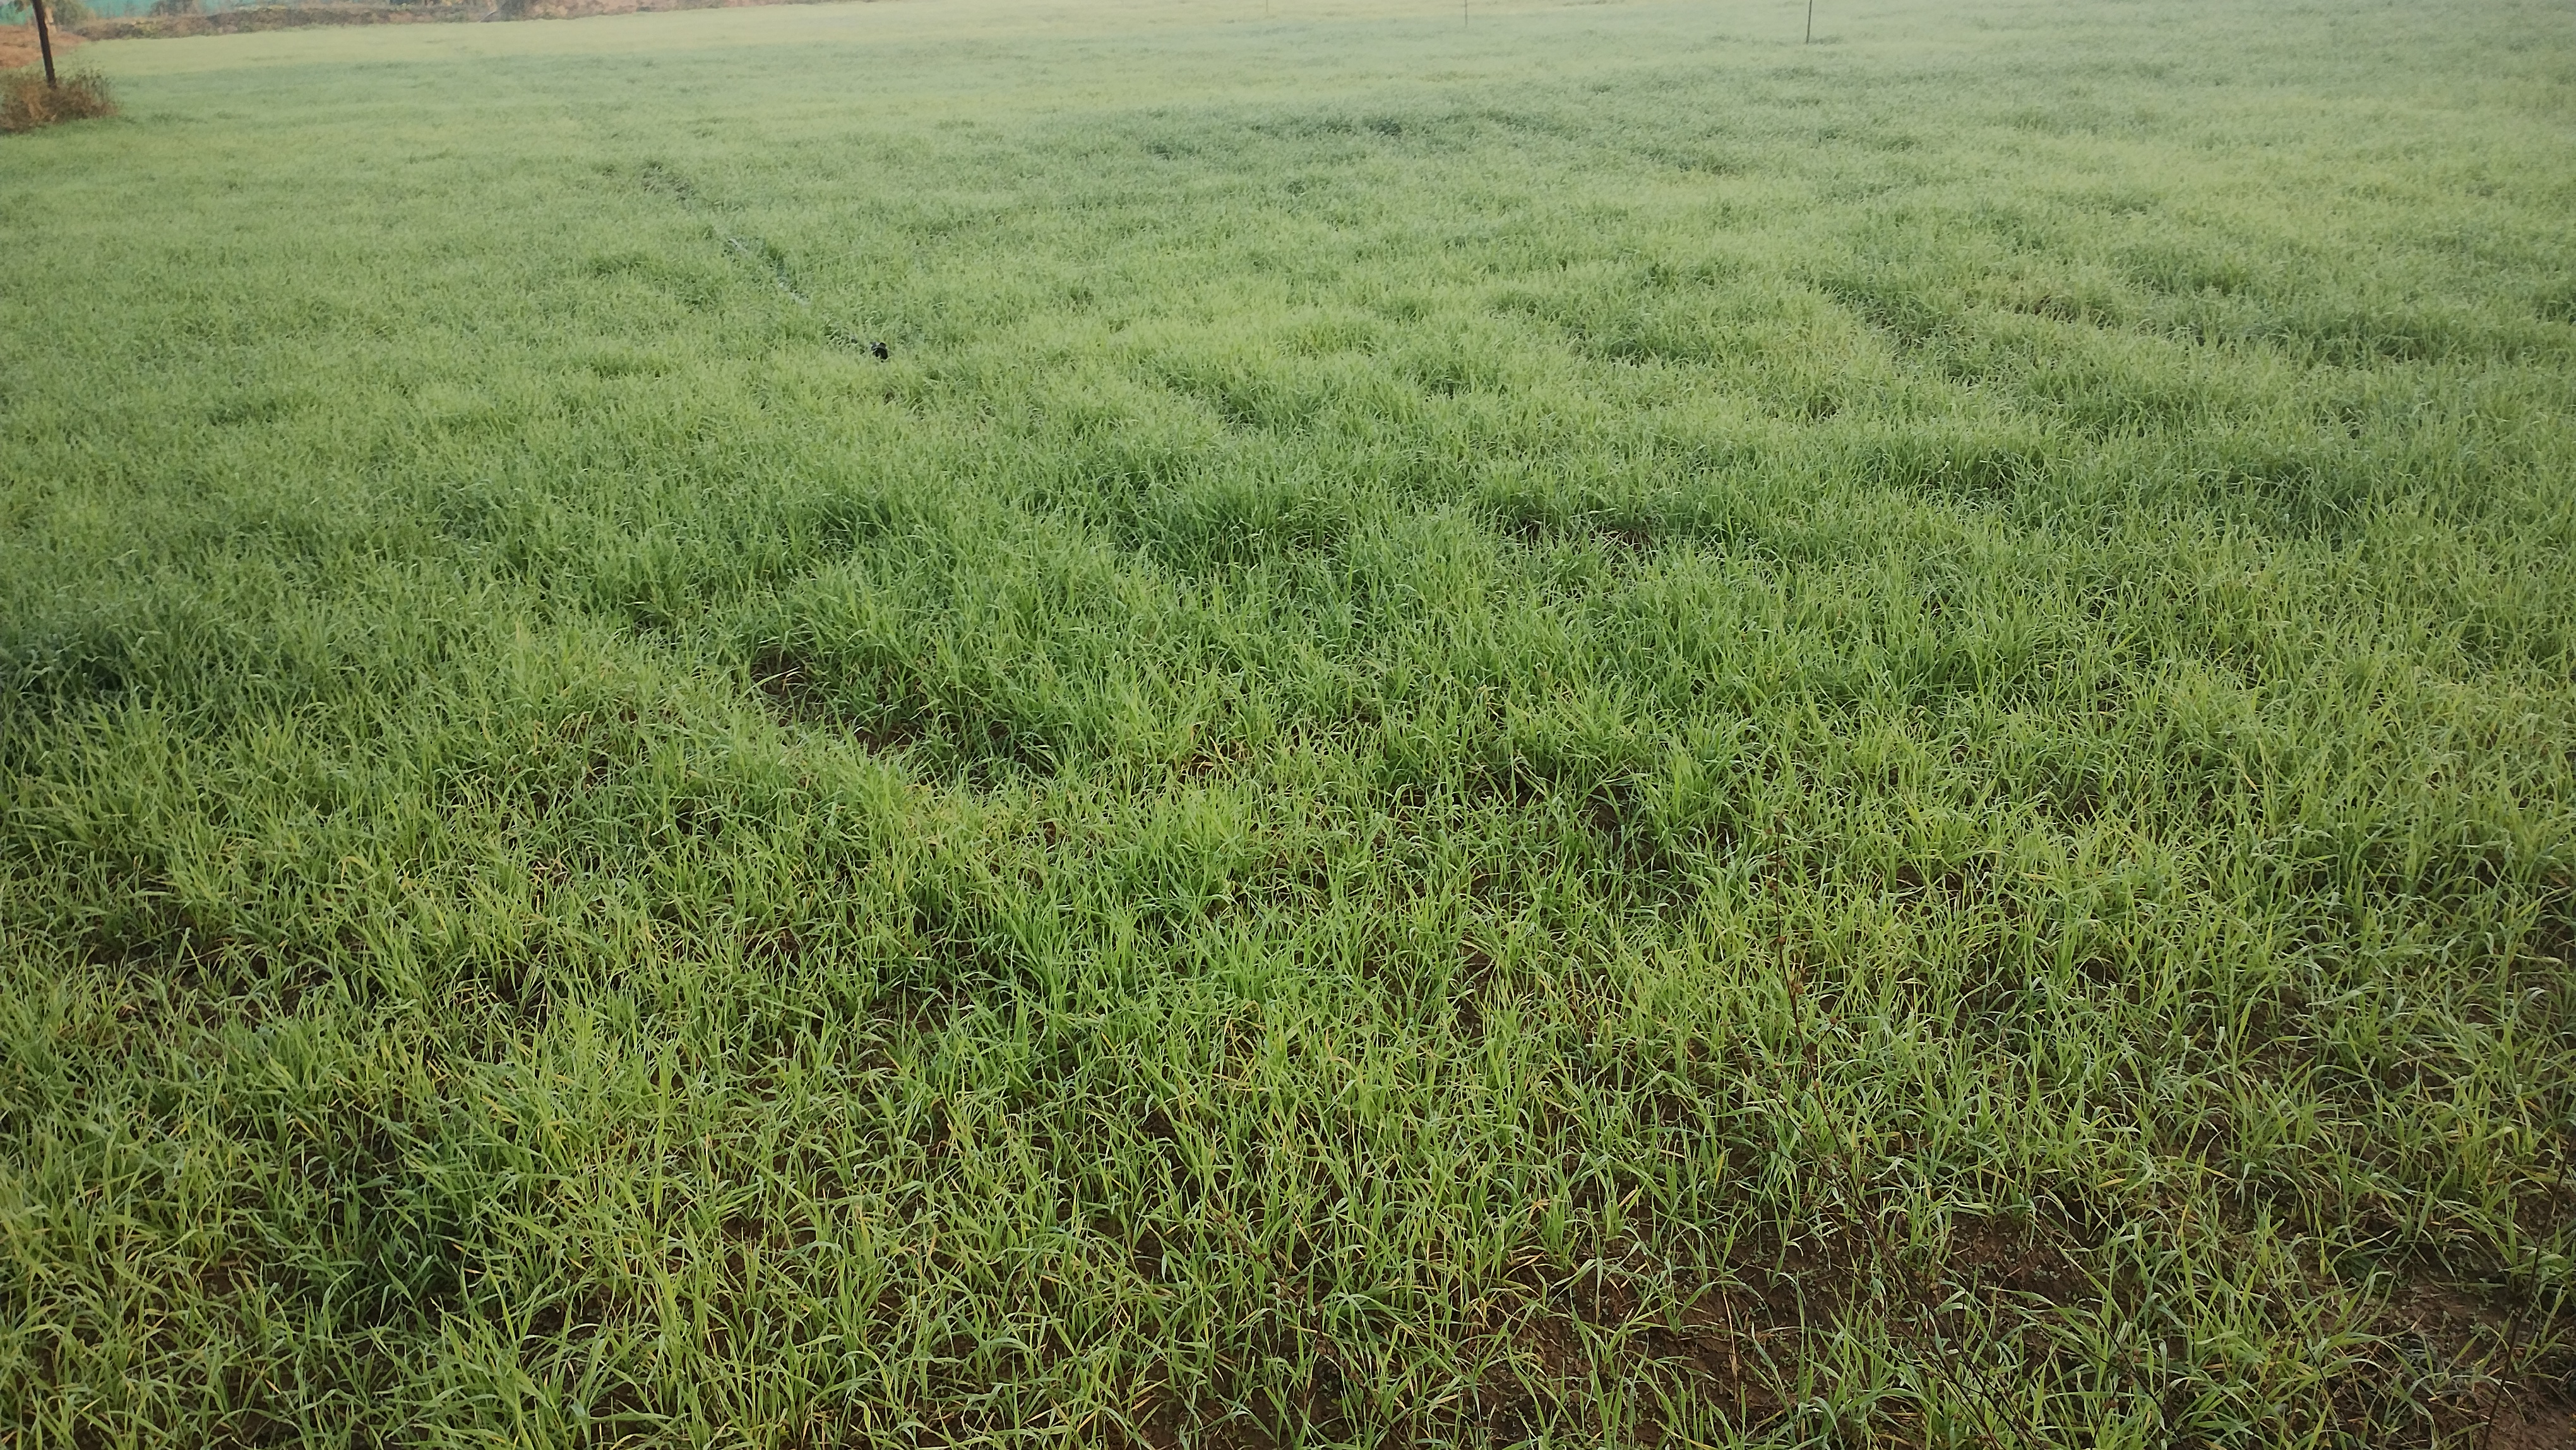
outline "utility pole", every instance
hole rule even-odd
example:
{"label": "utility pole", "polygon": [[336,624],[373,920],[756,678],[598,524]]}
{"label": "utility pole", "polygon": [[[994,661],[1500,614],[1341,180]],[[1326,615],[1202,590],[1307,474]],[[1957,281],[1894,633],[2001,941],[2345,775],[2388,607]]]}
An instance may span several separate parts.
{"label": "utility pole", "polygon": [[46,81],[49,89],[58,88],[54,59],[50,41],[49,28],[43,0],[29,0],[32,10],[41,50]]}
{"label": "utility pole", "polygon": [[1806,20],[1806,30],[1804,43],[1811,44],[1812,40],[1814,9],[1814,0],[1808,0]]}

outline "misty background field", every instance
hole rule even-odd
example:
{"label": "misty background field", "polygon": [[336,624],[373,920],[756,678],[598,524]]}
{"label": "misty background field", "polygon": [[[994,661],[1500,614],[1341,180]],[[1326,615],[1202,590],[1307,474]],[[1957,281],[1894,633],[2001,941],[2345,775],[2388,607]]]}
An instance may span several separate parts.
{"label": "misty background field", "polygon": [[2559,1445],[2573,1433],[2576,1058],[2576,16],[2550,4],[1880,3],[1772,4],[889,1],[514,25],[389,27],[89,45],[126,113],[0,143],[0,1445]]}

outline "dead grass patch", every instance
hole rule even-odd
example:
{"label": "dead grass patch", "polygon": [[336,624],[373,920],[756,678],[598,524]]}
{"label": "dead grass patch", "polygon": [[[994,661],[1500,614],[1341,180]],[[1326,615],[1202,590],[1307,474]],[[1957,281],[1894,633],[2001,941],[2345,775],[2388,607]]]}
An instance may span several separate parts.
{"label": "dead grass patch", "polygon": [[40,69],[0,73],[0,132],[23,132],[54,123],[112,115],[117,109],[104,79],[92,72],[63,76],[58,85],[48,85]]}

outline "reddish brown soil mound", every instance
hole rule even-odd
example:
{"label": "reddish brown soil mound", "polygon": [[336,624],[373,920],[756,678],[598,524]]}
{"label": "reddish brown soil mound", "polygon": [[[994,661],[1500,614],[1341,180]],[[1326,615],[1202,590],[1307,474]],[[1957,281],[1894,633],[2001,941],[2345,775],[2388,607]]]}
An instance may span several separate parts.
{"label": "reddish brown soil mound", "polygon": [[82,28],[91,39],[156,38],[330,25],[575,18],[594,15],[784,3],[808,3],[804,0],[433,0],[391,5],[324,0],[320,3],[258,4],[217,11],[90,20]]}
{"label": "reddish brown soil mound", "polygon": [[[32,25],[0,26],[0,70],[41,64],[41,58],[37,35]],[[83,43],[82,38],[55,27],[52,36],[53,46],[58,66],[69,48]]]}

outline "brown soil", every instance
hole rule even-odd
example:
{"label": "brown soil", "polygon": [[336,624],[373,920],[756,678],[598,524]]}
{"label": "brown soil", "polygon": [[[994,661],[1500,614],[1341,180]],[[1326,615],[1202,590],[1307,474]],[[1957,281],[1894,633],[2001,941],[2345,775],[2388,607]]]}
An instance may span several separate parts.
{"label": "brown soil", "polygon": [[86,21],[82,28],[92,39],[161,38],[333,25],[482,18],[460,7],[430,6],[395,8],[349,4],[318,4],[287,6],[257,6],[217,12],[159,16],[148,15]]}
{"label": "brown soil", "polygon": [[2410,1282],[2385,1308],[2377,1328],[2393,1338],[2413,1337],[2440,1359],[2477,1369],[2462,1400],[2439,1408],[2444,1425],[2479,1450],[2563,1450],[2576,1444],[2576,1403],[2567,1396],[2570,1362],[2561,1325],[2524,1323],[2493,1291],[2427,1277]]}
{"label": "brown soil", "polygon": [[[1436,1415],[1386,1438],[1525,1443],[1582,1418],[1583,1401],[1607,1380],[1630,1385],[1641,1404],[1689,1400],[1718,1409],[1742,1435],[1774,1427],[1792,1410],[1798,1366],[1824,1334],[1857,1316],[1882,1320],[1948,1381],[1951,1392],[2013,1420],[2016,1380],[1976,1352],[1979,1344],[2122,1294],[2119,1286],[2092,1281],[2061,1245],[2074,1241],[2066,1224],[1960,1220],[1935,1261],[1909,1267],[1894,1261],[1889,1245],[1843,1234],[1797,1247],[1738,1247],[1745,1257],[1715,1273],[1704,1292],[1650,1314],[1619,1268],[1599,1260],[1571,1277],[1534,1267],[1510,1275],[1481,1322],[1463,1326],[1497,1367]],[[2428,1275],[2407,1279],[2389,1303],[2354,1302],[2381,1342],[2329,1394],[2350,1443],[2485,1450],[2572,1450],[2576,1437],[2566,1326],[2495,1285],[2463,1284]],[[1136,1419],[1102,1437],[1121,1450],[1262,1450],[1353,1431],[1338,1418],[1342,1376],[1327,1353],[1312,1387],[1275,1404],[1178,1397],[1156,1386],[1139,1391]],[[2403,1406],[2382,1398],[2383,1388],[2421,1377],[2428,1365],[2447,1371],[2429,1400]],[[1921,1443],[1901,1404],[1889,1404],[1883,1443]],[[1672,1445],[1652,1412],[1637,1427],[1640,1446]],[[2035,1430],[2015,1424],[2015,1436],[2038,1444]],[[1627,1267],[1653,1272],[1650,1256]]]}
{"label": "brown soil", "polygon": [[85,21],[82,30],[91,39],[162,38],[334,25],[570,18],[683,9],[724,8],[775,3],[806,3],[810,0],[468,0],[464,3],[421,3],[393,5],[326,3],[251,6],[212,12]]}
{"label": "brown soil", "polygon": [[[31,25],[0,26],[0,70],[40,65],[42,59],[36,33]],[[83,43],[82,37],[55,27],[51,36],[58,67],[63,62],[69,49]]]}

